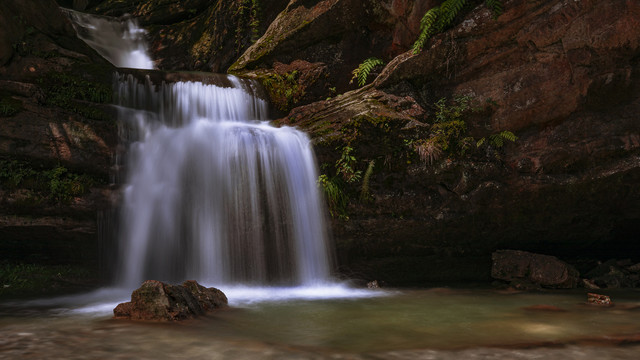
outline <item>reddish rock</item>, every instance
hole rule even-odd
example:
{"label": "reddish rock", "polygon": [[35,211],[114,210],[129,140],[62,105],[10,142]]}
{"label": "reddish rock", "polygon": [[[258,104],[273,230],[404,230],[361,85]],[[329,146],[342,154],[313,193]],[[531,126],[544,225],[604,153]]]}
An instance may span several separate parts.
{"label": "reddish rock", "polygon": [[613,304],[609,296],[593,293],[588,293],[587,296],[587,301],[589,304],[603,306],[612,306]]}
{"label": "reddish rock", "polygon": [[493,278],[506,281],[511,281],[523,279],[543,287],[558,288],[575,288],[579,280],[579,274],[577,270],[571,266],[553,256],[542,255],[522,251],[506,250],[501,250],[493,253],[492,256],[493,264],[491,274]]}
{"label": "reddish rock", "polygon": [[147,280],[138,289],[133,291],[130,302],[119,304],[114,310],[114,318],[119,319],[165,321],[172,321],[188,319],[203,315],[208,311],[226,307],[228,302],[226,296],[219,290],[215,288],[206,288],[193,281],[187,281],[181,285],[172,285],[153,280]]}

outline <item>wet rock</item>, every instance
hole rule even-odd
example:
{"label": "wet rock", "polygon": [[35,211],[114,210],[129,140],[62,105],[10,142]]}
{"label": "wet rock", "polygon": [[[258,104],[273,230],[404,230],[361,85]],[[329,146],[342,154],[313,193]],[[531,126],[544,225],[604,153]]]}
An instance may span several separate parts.
{"label": "wet rock", "polygon": [[380,286],[377,280],[374,280],[367,283],[367,288],[372,289],[376,289],[380,288]]}
{"label": "wet rock", "polygon": [[613,305],[613,304],[610,297],[605,295],[593,293],[588,293],[587,296],[587,302],[590,304],[602,306],[609,306]]}
{"label": "wet rock", "polygon": [[552,256],[531,253],[523,251],[509,250],[502,250],[492,253],[492,259],[493,262],[491,276],[496,279],[512,282],[524,280],[543,287],[554,288],[575,288],[579,280],[579,274],[577,270],[570,265]]}
{"label": "wet rock", "polygon": [[146,280],[139,289],[133,291],[130,302],[119,304],[114,310],[114,318],[120,319],[164,321],[172,321],[188,319],[203,315],[208,311],[226,307],[228,303],[226,296],[217,288],[206,288],[193,281],[187,281],[180,285],[172,285],[154,280]]}

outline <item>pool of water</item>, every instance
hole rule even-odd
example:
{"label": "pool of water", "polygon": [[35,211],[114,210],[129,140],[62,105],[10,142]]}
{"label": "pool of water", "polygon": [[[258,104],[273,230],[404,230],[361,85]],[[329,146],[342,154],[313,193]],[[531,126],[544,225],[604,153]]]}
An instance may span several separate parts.
{"label": "pool of water", "polygon": [[117,302],[127,300],[126,292],[110,289],[83,296],[0,304],[0,359],[266,359],[454,359],[469,358],[492,359],[584,359],[597,357],[601,359],[636,359],[640,345],[640,292],[610,292],[616,306],[602,308],[586,304],[586,291],[535,293],[507,293],[484,289],[444,289],[386,291],[352,290],[341,287],[326,287],[319,289],[279,289],[223,288],[233,306],[198,319],[177,323],[149,323],[111,320],[111,310]]}

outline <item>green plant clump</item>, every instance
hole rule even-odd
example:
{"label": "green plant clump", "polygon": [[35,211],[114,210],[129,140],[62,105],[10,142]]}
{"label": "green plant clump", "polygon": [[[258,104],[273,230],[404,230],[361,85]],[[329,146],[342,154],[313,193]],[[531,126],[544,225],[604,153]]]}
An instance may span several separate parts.
{"label": "green plant clump", "polygon": [[299,102],[305,94],[305,93],[298,81],[299,71],[295,70],[283,75],[277,74],[278,73],[271,74],[262,79],[262,83],[269,94],[272,101],[277,108],[282,111],[286,111],[290,110],[292,106]]}
{"label": "green plant clump", "polygon": [[37,170],[27,163],[15,160],[0,160],[0,185],[5,188],[10,189],[16,189],[20,188],[27,189],[34,198],[39,197],[54,203],[68,203],[75,197],[85,194],[97,181],[89,175],[73,173],[64,167],[59,165],[51,169],[42,168]]}
{"label": "green plant clump", "polygon": [[[460,12],[469,2],[469,0],[446,0],[439,6],[433,7],[426,12],[420,22],[420,33],[417,40],[413,45],[413,51],[416,55],[421,52],[426,42],[433,36],[445,30],[453,21]],[[500,15],[503,11],[502,0],[485,0],[486,6],[491,9],[496,17]]]}
{"label": "green plant clump", "polygon": [[105,84],[88,81],[79,77],[63,73],[52,72],[39,80],[44,93],[44,104],[51,106],[57,106],[72,111],[89,118],[100,120],[105,120],[109,119],[105,113],[88,104],[82,102],[105,103],[111,103],[113,93],[111,87]]}
{"label": "green plant clump", "polygon": [[352,71],[353,76],[350,83],[357,79],[357,82],[360,87],[364,86],[366,84],[368,76],[375,67],[378,66],[384,65],[384,61],[378,58],[372,57],[362,62],[357,68]]}
{"label": "green plant clump", "polygon": [[47,266],[43,265],[31,264],[13,263],[6,261],[0,261],[0,297],[7,298],[7,297],[24,295],[49,293],[74,284],[91,282],[95,276],[85,269],[77,267],[65,265],[53,265]]}
{"label": "green plant clump", "polygon": [[8,95],[4,95],[0,94],[0,116],[5,117],[9,117],[13,116],[22,111],[23,107],[22,103],[19,99],[15,99]]}

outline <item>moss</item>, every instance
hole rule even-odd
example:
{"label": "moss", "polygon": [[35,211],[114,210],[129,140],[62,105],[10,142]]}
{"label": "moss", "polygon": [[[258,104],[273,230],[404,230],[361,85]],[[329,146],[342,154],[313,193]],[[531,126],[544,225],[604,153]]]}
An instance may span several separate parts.
{"label": "moss", "polygon": [[71,171],[60,165],[51,167],[39,166],[24,161],[0,159],[0,185],[5,189],[14,190],[21,189],[26,190],[23,197],[14,204],[15,206],[22,207],[31,205],[36,206],[43,202],[56,203],[60,204],[69,203],[73,198],[87,193],[91,187],[102,182],[101,180],[86,174],[82,174]]}
{"label": "moss", "polygon": [[105,104],[112,102],[112,90],[110,86],[100,82],[90,81],[78,76],[65,73],[51,72],[40,79],[39,83],[43,91],[44,98],[43,101],[45,105],[51,106],[55,106],[72,111],[90,119],[103,120],[108,120],[112,118],[95,106],[91,106],[88,102]]}
{"label": "moss", "polygon": [[82,267],[67,265],[44,265],[25,263],[19,263],[4,261],[0,261],[0,298],[10,298],[27,296],[32,295],[47,294],[65,292],[72,289],[77,290],[95,282],[96,276],[92,271]]}
{"label": "moss", "polygon": [[9,117],[13,116],[23,110],[23,106],[21,101],[12,97],[7,93],[0,92],[0,116],[5,117]]}
{"label": "moss", "polygon": [[260,80],[267,91],[274,105],[281,111],[288,112],[294,105],[298,103],[305,94],[305,93],[298,81],[298,71],[293,71],[282,75],[278,74],[270,74]]}

